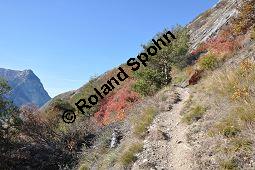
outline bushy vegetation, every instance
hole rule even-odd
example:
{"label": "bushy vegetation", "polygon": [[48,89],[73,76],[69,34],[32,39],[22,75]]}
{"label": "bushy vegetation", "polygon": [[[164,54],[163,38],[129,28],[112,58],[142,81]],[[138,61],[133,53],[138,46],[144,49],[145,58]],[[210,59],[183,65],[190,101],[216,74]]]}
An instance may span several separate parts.
{"label": "bushy vegetation", "polygon": [[[61,123],[57,123],[62,119],[59,117],[48,118],[46,114],[41,113],[35,105],[30,105],[24,106],[18,109],[9,101],[5,99],[4,95],[10,90],[6,82],[1,81],[0,86],[0,106],[1,110],[0,125],[0,144],[1,152],[0,156],[1,168],[6,169],[25,169],[29,168],[34,169],[50,169],[69,168],[74,166],[78,161],[76,153],[81,150],[82,143],[86,143],[84,139],[88,132],[92,132],[92,125],[85,121],[79,126],[77,124],[73,124],[74,127],[65,125],[63,125],[66,131],[60,130]],[[68,102],[61,100],[56,100],[54,103],[54,109],[67,109],[71,108]]]}
{"label": "bushy vegetation", "polygon": [[219,31],[217,35],[210,38],[205,42],[200,43],[197,48],[191,52],[190,57],[195,64],[192,67],[192,64],[186,68],[187,72],[187,76],[191,77],[189,78],[189,84],[196,84],[198,81],[203,76],[208,74],[201,74],[204,73],[202,72],[207,73],[207,71],[211,71],[220,66],[228,59],[232,57],[236,52],[242,48],[242,47],[241,43],[244,38],[244,36],[242,35],[238,36],[234,34],[232,21],[230,24],[225,26]]}
{"label": "bushy vegetation", "polygon": [[[213,89],[224,97],[226,97],[236,107],[233,111],[230,116],[233,118],[228,118],[222,122],[220,127],[221,127],[223,123],[226,128],[220,128],[221,130],[219,131],[226,131],[223,129],[227,129],[230,133],[227,132],[222,134],[233,134],[233,133],[229,131],[235,131],[234,133],[235,135],[237,130],[238,131],[236,127],[239,124],[236,122],[242,122],[246,125],[250,125],[254,123],[254,108],[255,100],[253,94],[255,88],[254,83],[255,85],[255,65],[252,61],[248,60],[244,60],[236,70],[230,70],[226,72],[220,73],[213,84]],[[235,119],[239,119],[240,121],[238,121]],[[227,136],[229,135],[224,135]]]}
{"label": "bushy vegetation", "polygon": [[215,37],[209,38],[206,42],[202,42],[198,47],[198,48],[192,51],[190,55],[195,56],[205,52],[210,52],[208,53],[214,54],[218,62],[223,61],[232,56],[237,50],[241,48],[240,42],[243,38],[244,33],[245,33],[249,30],[252,25],[253,22],[249,23],[250,24],[247,23],[245,27],[245,32],[243,28],[241,29],[243,33],[242,34],[236,33],[236,28],[240,20],[240,23],[247,19],[248,20],[252,19],[251,18],[249,19],[247,18],[243,20],[242,17],[248,15],[248,14],[243,15],[242,12],[235,20],[231,20],[230,24],[223,27]]}
{"label": "bushy vegetation", "polygon": [[151,68],[145,68],[141,71],[137,71],[139,72],[134,73],[134,76],[137,80],[137,82],[132,86],[134,91],[135,91],[142,95],[143,96],[151,95],[155,93],[157,91],[162,87],[162,83],[164,80],[164,75],[160,72]]}
{"label": "bushy vegetation", "polygon": [[201,68],[201,69],[206,70],[211,70],[217,67],[217,61],[218,63],[217,59],[214,54],[210,53],[204,56],[199,59],[198,63]]}
{"label": "bushy vegetation", "polygon": [[85,164],[84,164],[80,166],[79,169],[80,170],[89,170],[89,167]]}
{"label": "bushy vegetation", "polygon": [[[22,121],[18,116],[18,109],[11,101],[7,100],[5,96],[11,89],[7,82],[4,80],[0,78],[0,144],[1,152],[5,152],[8,148],[13,146],[11,141],[18,133],[20,129],[20,124],[21,126]],[[5,158],[3,154],[2,156],[0,153],[0,162],[4,162]]]}
{"label": "bushy vegetation", "polygon": [[251,140],[239,137],[240,138],[235,138],[231,140],[232,150],[236,152],[241,151],[249,152],[252,151],[252,142]]}
{"label": "bushy vegetation", "polygon": [[[95,162],[99,160],[99,169],[108,169],[119,163],[126,168],[130,166],[136,159],[136,154],[142,151],[143,145],[141,141],[144,138],[149,127],[157,113],[157,108],[152,107],[147,105],[134,116],[130,125],[132,130],[130,135],[134,141],[128,141],[120,147],[116,149],[110,149],[109,144],[111,133],[101,132],[103,126],[93,129],[97,121],[100,125],[109,126],[125,119],[129,110],[140,98],[139,94],[143,96],[153,95],[163,87],[169,85],[172,81],[172,72],[174,67],[181,70],[190,64],[190,56],[187,55],[189,38],[187,29],[177,25],[172,31],[177,38],[167,46],[158,51],[157,55],[151,57],[147,67],[145,67],[134,73],[134,80],[131,80],[116,88],[114,92],[108,97],[101,101],[99,105],[92,107],[88,114],[95,115],[96,121],[93,119],[78,118],[76,123],[69,126],[60,122],[61,118],[52,114],[64,109],[76,110],[72,104],[83,98],[87,98],[94,90],[94,88],[100,86],[116,73],[115,69],[98,78],[93,78],[73,96],[72,95],[70,100],[60,99],[54,100],[50,109],[46,111],[52,117],[48,117],[43,113],[41,114],[36,108],[26,107],[19,110],[9,101],[4,96],[10,89],[5,81],[0,80],[0,145],[1,149],[0,159],[1,165],[6,169],[23,168],[27,168],[28,162],[32,163],[31,168],[57,169],[62,168],[70,169],[75,166],[78,160],[77,153],[83,152],[84,157],[80,163],[80,170],[90,169]],[[255,66],[253,62],[247,60],[242,62],[239,68],[235,70],[230,70],[221,73],[214,79],[212,87],[215,93],[218,93],[230,103],[232,107],[230,112],[227,117],[223,114],[220,121],[215,122],[210,127],[211,138],[217,136],[219,139],[224,140],[224,144],[220,144],[219,149],[215,152],[219,152],[226,157],[218,162],[221,169],[236,169],[240,166],[239,161],[235,158],[251,157],[250,153],[253,149],[254,139],[246,134],[250,134],[254,131],[255,123],[255,115],[254,111],[255,105],[254,95],[255,87]],[[254,23],[254,0],[250,0],[240,10],[240,14],[234,22],[220,31],[218,35],[209,39],[190,55],[196,59],[200,57],[197,64],[204,70],[212,70],[218,66],[219,62],[223,61],[228,57],[234,54],[236,50],[240,48],[240,43],[237,37],[246,33]],[[190,124],[203,118],[207,110],[202,105],[197,105],[189,110],[189,112],[183,116],[183,121]],[[194,71],[192,67],[188,67],[186,76],[183,71],[174,78],[174,83],[181,83]],[[99,143],[93,150],[89,150],[93,142],[85,137],[89,135],[93,136],[95,131],[100,131]],[[150,42],[142,47],[146,50],[153,44]],[[255,40],[255,32],[254,27],[251,33],[251,38]],[[203,17],[209,16],[213,12],[209,9]],[[159,99],[166,102],[167,97],[163,95]],[[154,38],[157,39],[165,33],[165,30]],[[23,115],[23,119],[18,119],[17,114]]]}
{"label": "bushy vegetation", "polygon": [[135,92],[132,91],[130,87],[132,86],[133,82],[134,81],[128,81],[130,82],[126,82],[126,84],[119,88],[118,91],[117,91],[109,97],[101,102],[100,105],[99,111],[95,113],[95,116],[100,124],[107,125],[108,125],[117,121],[121,121],[122,120],[126,117],[126,113],[125,113],[130,107],[131,106],[137,101],[139,100],[139,95]]}
{"label": "bushy vegetation", "polygon": [[[137,81],[133,88],[138,92],[144,96],[151,95],[153,94],[164,86],[169,84],[172,80],[171,75],[172,66],[176,66],[182,68],[186,66],[188,62],[188,58],[186,54],[187,54],[189,45],[188,46],[189,36],[186,29],[180,26],[176,26],[172,31],[177,38],[177,39],[173,41],[167,46],[162,47],[155,56],[150,56],[148,68],[141,69],[135,73],[135,77]],[[145,51],[151,46],[153,42],[149,42],[148,44],[143,46]],[[158,34],[155,38],[156,39],[160,38],[166,31]]]}
{"label": "bushy vegetation", "polygon": [[221,30],[217,36],[210,39],[204,44],[204,48],[213,53],[218,55],[222,59],[224,59],[224,57],[227,57],[232,54],[238,49],[240,48],[239,41],[238,43],[238,38],[233,36],[233,32],[231,26],[227,26],[222,30]]}
{"label": "bushy vegetation", "polygon": [[255,106],[253,102],[248,105],[246,106],[240,106],[236,108],[234,114],[238,116],[239,119],[243,122],[244,122],[244,125],[250,127],[248,126],[252,126],[255,122],[255,109],[254,111]]}
{"label": "bushy vegetation", "polygon": [[8,85],[6,81],[0,78],[0,120],[9,119],[7,118],[13,115],[13,113],[17,112],[17,107],[14,106],[14,105],[11,101],[7,100],[5,96],[11,89],[9,85]]}
{"label": "bushy vegetation", "polygon": [[[62,134],[55,131],[54,130],[55,125],[41,117],[35,110],[28,108],[23,108],[20,112],[23,118],[18,124],[14,122],[8,122],[6,128],[5,126],[1,132],[0,147],[2,148],[1,155],[0,153],[1,168],[8,169],[24,169],[30,167],[36,169],[40,168],[47,169],[55,169],[60,167],[58,166],[73,166],[77,161],[75,157],[72,153],[76,148],[71,146],[69,142],[70,141],[67,136]],[[76,143],[73,143],[75,147]]]}

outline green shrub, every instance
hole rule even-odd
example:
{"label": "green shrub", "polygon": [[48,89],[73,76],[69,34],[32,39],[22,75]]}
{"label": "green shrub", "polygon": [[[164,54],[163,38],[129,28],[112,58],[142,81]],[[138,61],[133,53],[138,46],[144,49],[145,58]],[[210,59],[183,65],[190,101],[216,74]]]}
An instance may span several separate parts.
{"label": "green shrub", "polygon": [[144,146],[140,143],[134,143],[136,144],[132,144],[128,149],[127,147],[126,151],[124,151],[120,157],[120,163],[125,167],[126,167],[132,163],[136,160],[136,154],[137,154],[142,151],[143,147]]}
{"label": "green shrub", "polygon": [[216,59],[215,55],[211,54],[209,54],[204,56],[200,59],[199,60],[199,66],[204,70],[211,70],[217,67],[218,62],[217,61],[217,57]]}
{"label": "green shrub", "polygon": [[156,87],[147,83],[146,81],[142,80],[138,80],[132,87],[133,90],[143,96],[145,96],[152,95],[157,89]]}
{"label": "green shrub", "polygon": [[150,108],[145,109],[138,119],[133,120],[134,126],[134,134],[140,137],[143,137],[145,134],[149,125],[151,124],[156,114],[156,110],[154,108],[150,107]]}
{"label": "green shrub", "polygon": [[197,121],[202,118],[206,111],[207,110],[203,107],[201,106],[197,106],[193,108],[192,108],[190,112],[183,117],[182,120],[187,123],[190,124],[195,121]]}
{"label": "green shrub", "polygon": [[[180,68],[185,68],[188,64],[188,57],[187,53],[189,48],[189,39],[188,30],[180,26],[176,26],[172,31],[177,38],[172,41],[165,46],[161,45],[162,49],[157,51],[157,54],[153,56],[150,56],[150,60],[147,62],[148,66],[134,73],[135,78],[137,79],[137,83],[133,87],[135,91],[143,95],[143,96],[152,95],[157,91],[163,87],[167,85],[172,82],[171,71],[173,66]],[[150,47],[155,45],[152,40],[145,45],[143,47],[145,53]],[[160,39],[164,39],[162,36],[168,31],[164,29],[164,31],[158,34],[154,38],[155,40]]]}
{"label": "green shrub", "polygon": [[163,87],[164,76],[158,71],[154,69],[150,68],[145,68],[142,70],[140,70],[134,73],[134,77],[138,80],[137,81],[133,86],[133,90],[144,96],[152,95],[162,87]]}
{"label": "green shrub", "polygon": [[11,101],[8,100],[7,101],[5,96],[11,89],[12,88],[8,85],[7,81],[6,81],[0,77],[0,121],[1,119],[3,120],[10,117],[15,113],[17,113],[18,109]]}

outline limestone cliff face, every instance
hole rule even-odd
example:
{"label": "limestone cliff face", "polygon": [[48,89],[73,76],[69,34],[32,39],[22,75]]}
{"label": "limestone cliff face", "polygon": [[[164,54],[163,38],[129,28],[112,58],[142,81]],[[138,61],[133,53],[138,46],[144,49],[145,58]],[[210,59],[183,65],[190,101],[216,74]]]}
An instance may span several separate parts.
{"label": "limestone cliff face", "polygon": [[238,12],[238,8],[241,4],[241,0],[220,0],[219,2],[210,9],[200,15],[193,21],[187,26],[190,31],[191,40],[190,40],[192,45],[190,49],[195,49],[200,43],[205,41],[209,38],[212,37],[217,34],[217,33],[224,25],[228,24],[229,20],[234,17],[237,16]]}
{"label": "limestone cliff face", "polygon": [[8,94],[8,98],[13,101],[15,105],[20,106],[27,104],[32,103],[40,107],[44,104],[51,99],[47,92],[45,90],[39,78],[30,70],[18,71],[0,68],[0,77],[4,78],[12,88],[11,92]]}
{"label": "limestone cliff face", "polygon": [[[194,50],[199,44],[204,42],[210,38],[216,36],[217,36],[218,32],[225,26],[229,24],[231,20],[238,16],[240,7],[242,7],[244,2],[243,0],[221,0],[211,8],[205,12],[201,14],[195,19],[187,25],[188,31],[189,29],[190,39],[190,45],[191,43],[190,51]],[[251,59],[255,61],[254,53],[255,55],[254,41],[252,41],[246,36],[245,40],[243,42],[243,49],[238,51],[226,64],[231,65],[238,63],[242,60],[247,58]]]}

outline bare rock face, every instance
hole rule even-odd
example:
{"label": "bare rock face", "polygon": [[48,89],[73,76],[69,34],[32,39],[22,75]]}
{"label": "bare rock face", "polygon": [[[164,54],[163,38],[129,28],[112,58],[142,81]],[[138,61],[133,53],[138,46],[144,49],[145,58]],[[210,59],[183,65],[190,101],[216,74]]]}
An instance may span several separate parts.
{"label": "bare rock face", "polygon": [[237,8],[241,5],[241,1],[239,0],[220,0],[215,6],[199,16],[187,26],[190,31],[191,41],[192,47],[191,45],[191,50],[195,49],[199,44],[205,41],[209,38],[215,36],[220,29],[225,25],[228,24],[229,20],[233,17],[237,16],[238,12]]}
{"label": "bare rock face", "polygon": [[110,148],[116,148],[118,144],[119,144],[121,139],[122,139],[122,135],[120,131],[118,129],[114,129],[114,133],[113,131],[111,141]]}
{"label": "bare rock face", "polygon": [[15,105],[20,106],[32,103],[39,107],[40,107],[44,104],[51,99],[47,92],[45,90],[39,78],[34,74],[32,70],[17,71],[13,70],[6,69],[0,68],[0,77],[6,80],[11,87],[12,89],[10,93],[9,93],[7,97],[14,102]]}

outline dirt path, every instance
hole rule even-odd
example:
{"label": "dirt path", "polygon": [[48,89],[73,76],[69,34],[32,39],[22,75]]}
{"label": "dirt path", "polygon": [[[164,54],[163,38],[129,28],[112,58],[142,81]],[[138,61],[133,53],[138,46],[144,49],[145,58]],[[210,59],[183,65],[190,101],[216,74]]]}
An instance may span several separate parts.
{"label": "dirt path", "polygon": [[162,113],[157,116],[154,120],[152,124],[149,129],[149,134],[144,143],[144,150],[138,157],[138,161],[134,165],[132,169],[135,170],[141,169],[174,170],[183,170],[196,169],[194,164],[192,160],[193,156],[192,153],[192,149],[189,145],[186,139],[186,134],[188,130],[186,125],[181,122],[181,115],[180,115],[183,110],[185,102],[189,99],[190,94],[188,88],[181,88],[177,87],[176,91],[179,95],[180,101],[173,105],[172,111]]}

